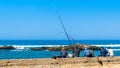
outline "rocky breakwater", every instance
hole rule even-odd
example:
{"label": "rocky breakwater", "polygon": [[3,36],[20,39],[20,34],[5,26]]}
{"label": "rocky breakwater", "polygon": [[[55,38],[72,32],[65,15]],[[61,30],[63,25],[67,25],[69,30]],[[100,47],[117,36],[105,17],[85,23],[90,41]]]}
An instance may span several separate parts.
{"label": "rocky breakwater", "polygon": [[77,47],[81,49],[82,50],[86,47],[93,50],[96,50],[101,49],[99,47],[95,46],[84,45],[80,44],[77,44],[75,45],[62,46],[52,47],[47,47],[35,48],[31,48],[31,50],[45,50],[56,51],[60,51],[63,47],[67,50],[73,50],[74,47]]}
{"label": "rocky breakwater", "polygon": [[4,50],[2,49],[7,50],[16,49],[12,46],[0,46],[0,50]]}

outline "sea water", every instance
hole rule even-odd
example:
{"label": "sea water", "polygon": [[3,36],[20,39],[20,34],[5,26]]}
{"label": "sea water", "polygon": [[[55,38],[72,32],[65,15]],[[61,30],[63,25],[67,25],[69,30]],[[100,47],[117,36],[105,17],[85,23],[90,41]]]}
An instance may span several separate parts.
{"label": "sea water", "polygon": [[[11,50],[0,50],[0,57],[1,61],[3,59],[25,59],[40,58],[51,58],[53,56],[58,56],[60,55],[60,51],[55,51],[41,50],[37,51],[31,50],[28,49],[31,47],[47,47],[62,46],[66,46],[70,45],[68,41],[69,40],[0,40],[0,46],[12,46],[16,48],[17,49]],[[108,47],[112,47],[115,56],[120,56],[120,40],[74,40],[76,41],[72,40],[71,43],[74,44],[83,44],[91,46],[95,46],[102,47],[102,46],[106,48]],[[95,56],[98,56],[100,54],[99,50],[95,50],[94,53]],[[81,57],[83,56],[83,52],[81,49],[80,56]],[[68,51],[69,54],[72,51]]]}

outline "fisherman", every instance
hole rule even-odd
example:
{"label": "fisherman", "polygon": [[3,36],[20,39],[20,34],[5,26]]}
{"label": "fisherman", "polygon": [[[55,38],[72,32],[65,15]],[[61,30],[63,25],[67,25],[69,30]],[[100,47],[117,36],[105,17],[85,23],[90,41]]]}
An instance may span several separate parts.
{"label": "fisherman", "polygon": [[113,55],[113,49],[112,51],[111,47],[108,47],[108,56],[113,57],[114,53]]}
{"label": "fisherman", "polygon": [[84,52],[84,56],[87,57],[91,57],[90,54],[91,56],[90,51],[87,47],[86,48],[85,46]]}
{"label": "fisherman", "polygon": [[73,50],[73,56],[75,57],[79,57],[80,51],[80,50],[77,45]]}
{"label": "fisherman", "polygon": [[97,58],[99,64],[100,63],[102,65],[103,65],[102,58],[100,57],[105,57],[106,56],[108,52],[107,51],[104,47],[101,47],[100,50],[100,54]]}
{"label": "fisherman", "polygon": [[94,57],[94,52],[91,48],[90,51],[90,57]]}
{"label": "fisherman", "polygon": [[61,57],[62,58],[66,58],[68,54],[66,50],[64,49],[66,48],[62,48],[61,53],[60,51]]}
{"label": "fisherman", "polygon": [[101,47],[100,50],[100,56],[105,57],[106,56],[108,52],[107,51],[104,47]]}

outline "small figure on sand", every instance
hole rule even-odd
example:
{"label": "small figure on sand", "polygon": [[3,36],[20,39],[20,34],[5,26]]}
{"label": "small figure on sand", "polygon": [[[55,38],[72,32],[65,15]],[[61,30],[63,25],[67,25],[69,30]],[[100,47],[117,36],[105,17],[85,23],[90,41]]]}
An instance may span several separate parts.
{"label": "small figure on sand", "polygon": [[105,57],[106,56],[108,52],[107,51],[104,47],[101,47],[100,50],[100,56]]}
{"label": "small figure on sand", "polygon": [[98,62],[101,63],[102,63],[101,57],[103,57],[107,56],[108,51],[103,47],[101,47],[100,50],[100,54],[97,58]]}
{"label": "small figure on sand", "polygon": [[94,50],[90,49],[90,57],[94,57]]}
{"label": "small figure on sand", "polygon": [[79,57],[80,51],[80,50],[77,45],[73,50],[73,56],[75,57]]}
{"label": "small figure on sand", "polygon": [[113,51],[110,46],[109,48],[108,46],[108,56],[113,57],[114,55]]}
{"label": "small figure on sand", "polygon": [[86,47],[85,46],[84,52],[84,56],[87,57],[91,57],[90,50]]}
{"label": "small figure on sand", "polygon": [[61,53],[60,51],[61,57],[62,58],[66,58],[68,54],[66,50],[64,49],[66,48],[62,48]]}

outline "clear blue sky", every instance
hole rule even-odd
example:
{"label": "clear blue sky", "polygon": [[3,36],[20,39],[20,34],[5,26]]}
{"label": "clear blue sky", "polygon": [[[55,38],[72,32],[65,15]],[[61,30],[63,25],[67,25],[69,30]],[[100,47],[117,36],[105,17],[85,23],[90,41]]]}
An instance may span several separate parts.
{"label": "clear blue sky", "polygon": [[106,40],[104,39],[111,40],[120,40],[120,1],[118,0],[0,0],[0,39],[3,40],[27,40],[41,40],[66,39],[66,37],[64,33],[64,31],[56,14],[55,9],[53,5],[53,2],[56,2],[56,6],[61,16],[67,31],[72,38],[79,40]]}

